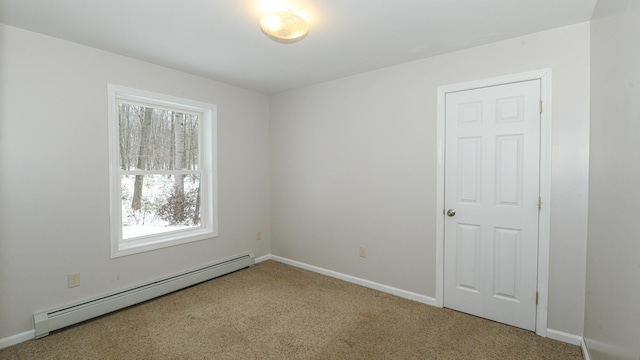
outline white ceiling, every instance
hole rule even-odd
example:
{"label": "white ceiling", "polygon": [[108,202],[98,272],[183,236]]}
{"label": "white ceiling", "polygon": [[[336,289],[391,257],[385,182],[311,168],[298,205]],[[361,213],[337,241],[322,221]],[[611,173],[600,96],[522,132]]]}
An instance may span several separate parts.
{"label": "white ceiling", "polygon": [[[245,0],[0,0],[0,22],[6,24],[150,62],[263,93],[271,94],[478,45],[589,20],[597,0]],[[309,35],[300,42],[292,44],[277,43],[263,35],[257,22],[267,9],[282,6],[289,8],[308,19],[310,26]]]}

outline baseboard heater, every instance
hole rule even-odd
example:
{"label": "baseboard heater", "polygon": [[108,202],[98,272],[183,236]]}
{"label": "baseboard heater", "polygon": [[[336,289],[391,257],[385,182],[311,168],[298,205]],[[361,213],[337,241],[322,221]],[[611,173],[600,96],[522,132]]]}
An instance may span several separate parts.
{"label": "baseboard heater", "polygon": [[40,338],[48,335],[52,331],[87,320],[176,291],[256,264],[254,253],[248,253],[243,255],[232,258],[155,281],[81,302],[43,312],[34,314],[35,330],[35,337]]}

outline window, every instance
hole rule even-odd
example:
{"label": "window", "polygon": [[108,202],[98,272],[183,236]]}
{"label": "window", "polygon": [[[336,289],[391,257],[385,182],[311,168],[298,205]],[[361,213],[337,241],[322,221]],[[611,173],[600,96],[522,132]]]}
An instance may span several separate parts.
{"label": "window", "polygon": [[216,122],[214,105],[113,85],[109,85],[110,188],[111,204],[111,257],[117,257],[208,238],[217,236],[216,166],[214,153]]}

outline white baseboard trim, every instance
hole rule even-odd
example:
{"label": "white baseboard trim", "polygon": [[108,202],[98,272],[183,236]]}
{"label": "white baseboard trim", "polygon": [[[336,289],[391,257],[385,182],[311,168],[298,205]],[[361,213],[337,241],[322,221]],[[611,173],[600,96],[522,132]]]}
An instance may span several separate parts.
{"label": "white baseboard trim", "polygon": [[580,336],[559,331],[551,329],[547,329],[547,337],[551,339],[574,345],[580,346],[584,339]]}
{"label": "white baseboard trim", "polygon": [[270,254],[255,258],[254,260],[256,264],[267,260],[270,260],[274,257]]}
{"label": "white baseboard trim", "polygon": [[588,349],[585,341],[584,338],[582,338],[580,343],[584,359],[586,360],[590,360],[589,350]]}
{"label": "white baseboard trim", "polygon": [[[272,260],[328,276],[376,290],[380,291],[411,300],[433,306],[436,306],[435,298],[396,288],[382,284],[348,275],[329,270],[304,263],[273,255],[269,255],[259,258],[261,261],[268,260]],[[256,263],[259,261],[256,258]]]}
{"label": "white baseboard trim", "polygon": [[11,336],[6,338],[0,339],[0,349],[1,349],[14,345],[30,340],[35,339],[35,330],[30,330],[25,332]]}

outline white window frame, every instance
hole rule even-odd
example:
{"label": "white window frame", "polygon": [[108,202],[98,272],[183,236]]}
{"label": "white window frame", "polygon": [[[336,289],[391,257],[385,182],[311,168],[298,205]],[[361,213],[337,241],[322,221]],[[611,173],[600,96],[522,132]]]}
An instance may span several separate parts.
{"label": "white window frame", "polygon": [[[111,258],[119,257],[167,247],[216,237],[218,236],[217,177],[216,137],[217,131],[217,107],[212,104],[116,85],[108,84],[109,155],[110,167],[110,198]],[[119,117],[118,105],[119,101],[141,104],[188,113],[196,113],[200,115],[199,154],[201,170],[200,188],[201,192],[200,216],[201,222],[200,226],[195,228],[183,229],[124,240],[122,234],[122,203],[121,176],[123,172],[120,167],[119,152]],[[149,174],[156,174],[160,171],[148,171]],[[138,171],[142,174],[147,171]]]}

